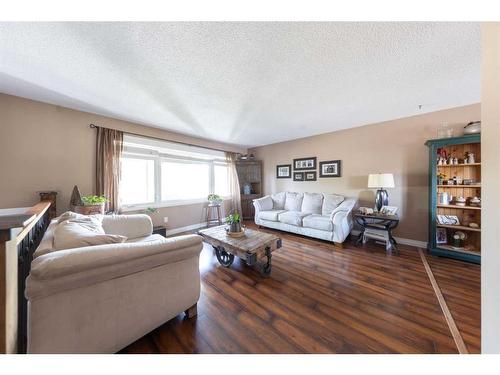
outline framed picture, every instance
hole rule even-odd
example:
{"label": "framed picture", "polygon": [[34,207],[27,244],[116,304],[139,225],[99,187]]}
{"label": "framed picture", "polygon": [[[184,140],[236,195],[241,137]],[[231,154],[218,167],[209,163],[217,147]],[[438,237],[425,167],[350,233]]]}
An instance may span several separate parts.
{"label": "framed picture", "polygon": [[316,171],[306,171],[305,173],[304,171],[305,177],[305,181],[316,181],[317,177],[316,176]]}
{"label": "framed picture", "polygon": [[447,233],[446,228],[436,228],[436,243],[439,244],[447,244]]}
{"label": "framed picture", "polygon": [[291,164],[286,164],[288,165],[277,165],[276,174],[276,178],[291,178]]}
{"label": "framed picture", "polygon": [[460,223],[459,218],[455,215],[437,215],[437,220],[439,224],[446,225],[460,225]]}
{"label": "framed picture", "polygon": [[341,160],[333,160],[331,161],[323,161],[319,163],[319,168],[320,176],[321,178],[328,177],[341,177]]}
{"label": "framed picture", "polygon": [[381,214],[391,216],[389,215],[394,215],[397,213],[398,207],[392,206],[382,206],[380,212]]}
{"label": "framed picture", "polygon": [[304,181],[304,172],[294,172],[293,175],[293,181]]}
{"label": "framed picture", "polygon": [[316,162],[317,158],[315,157],[309,157],[305,158],[293,159],[294,170],[307,170],[316,169]]}

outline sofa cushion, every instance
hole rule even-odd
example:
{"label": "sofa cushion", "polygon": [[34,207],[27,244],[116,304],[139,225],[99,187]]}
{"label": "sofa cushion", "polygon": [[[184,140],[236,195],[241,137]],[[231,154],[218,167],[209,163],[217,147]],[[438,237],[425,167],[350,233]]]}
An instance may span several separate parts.
{"label": "sofa cushion", "polygon": [[61,222],[54,230],[53,250],[70,249],[81,247],[124,242],[127,238],[119,235],[105,234],[102,226],[97,225],[93,226],[88,222],[73,222],[69,220]]}
{"label": "sofa cushion", "polygon": [[309,228],[310,228],[327,231],[333,231],[333,224],[329,216],[325,215],[313,214],[303,218],[303,226]]}
{"label": "sofa cushion", "polygon": [[301,193],[286,192],[286,196],[284,209],[288,211],[301,211],[302,202],[303,198],[303,194]]}
{"label": "sofa cushion", "polygon": [[323,215],[330,215],[336,207],[337,208],[345,199],[345,197],[335,194],[323,193],[323,201],[321,213]]}
{"label": "sofa cushion", "polygon": [[273,221],[277,222],[278,220],[278,215],[286,211],[282,210],[269,210],[267,211],[260,211],[259,214],[259,219],[264,220]]}
{"label": "sofa cushion", "polygon": [[281,222],[287,224],[298,226],[302,226],[302,219],[309,214],[298,211],[286,211],[278,215],[279,222]]}
{"label": "sofa cushion", "polygon": [[308,192],[304,193],[301,209],[301,212],[312,214],[321,214],[323,201],[323,196],[322,194],[312,193],[306,193]]}
{"label": "sofa cushion", "polygon": [[276,210],[283,210],[285,205],[286,194],[285,192],[281,192],[279,193],[278,193],[271,195],[272,201],[273,199],[273,209]]}

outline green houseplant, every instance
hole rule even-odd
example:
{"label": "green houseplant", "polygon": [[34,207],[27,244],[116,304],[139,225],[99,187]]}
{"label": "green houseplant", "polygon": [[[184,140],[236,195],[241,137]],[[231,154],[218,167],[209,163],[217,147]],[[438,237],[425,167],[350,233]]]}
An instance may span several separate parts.
{"label": "green houseplant", "polygon": [[209,202],[209,204],[214,205],[220,205],[223,201],[223,200],[219,195],[215,194],[209,194],[207,198]]}
{"label": "green houseplant", "polygon": [[236,212],[231,214],[226,217],[226,223],[229,224],[229,231],[234,233],[237,232],[241,232],[241,218],[240,213]]}
{"label": "green houseplant", "polygon": [[86,215],[95,214],[104,214],[105,210],[105,205],[108,200],[105,196],[89,195],[87,196],[81,196],[81,205],[75,205],[73,208],[75,212]]}

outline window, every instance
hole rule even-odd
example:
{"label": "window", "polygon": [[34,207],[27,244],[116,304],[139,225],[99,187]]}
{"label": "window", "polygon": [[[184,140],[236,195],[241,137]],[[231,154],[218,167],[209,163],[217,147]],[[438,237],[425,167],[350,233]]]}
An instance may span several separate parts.
{"label": "window", "polygon": [[223,152],[129,135],[124,135],[124,148],[121,169],[120,197],[122,206],[131,208],[176,205],[205,201],[208,195],[212,193],[225,197],[230,196],[229,177],[229,169]]}
{"label": "window", "polygon": [[225,197],[230,196],[229,177],[229,170],[227,164],[214,164],[214,177],[215,181],[214,192],[219,195]]}
{"label": "window", "polygon": [[129,157],[125,157],[122,159],[121,172],[121,185],[120,194],[123,205],[124,204],[153,203],[155,201],[154,194],[155,175],[154,172],[154,161],[155,160]]}
{"label": "window", "polygon": [[203,198],[209,196],[210,186],[210,167],[208,163],[204,162],[188,162],[171,160],[161,162],[161,201],[175,200]]}

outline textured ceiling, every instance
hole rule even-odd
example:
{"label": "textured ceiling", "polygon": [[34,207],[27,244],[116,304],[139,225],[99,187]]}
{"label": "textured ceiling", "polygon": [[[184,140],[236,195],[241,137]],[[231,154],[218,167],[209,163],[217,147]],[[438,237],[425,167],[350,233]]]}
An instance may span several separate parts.
{"label": "textured ceiling", "polygon": [[480,98],[480,28],[478,23],[218,23],[83,23],[0,23],[0,92],[15,95],[192,135],[245,146],[261,145],[479,102]]}

